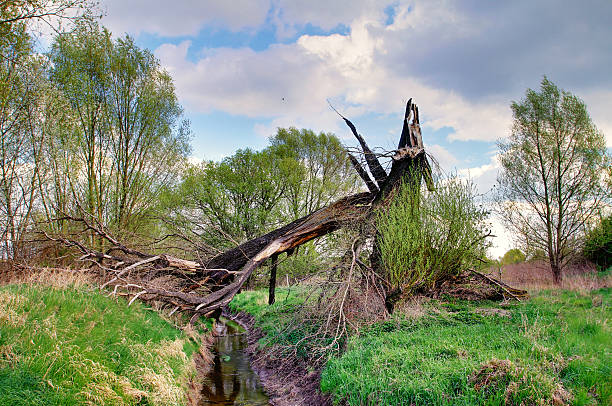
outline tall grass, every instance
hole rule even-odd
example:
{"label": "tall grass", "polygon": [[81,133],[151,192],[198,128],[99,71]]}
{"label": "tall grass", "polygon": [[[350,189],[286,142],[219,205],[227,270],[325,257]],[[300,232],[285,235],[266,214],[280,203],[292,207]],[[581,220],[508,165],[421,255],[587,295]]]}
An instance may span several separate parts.
{"label": "tall grass", "polygon": [[463,301],[445,302],[425,302],[421,315],[412,318],[397,313],[392,320],[376,325],[368,332],[349,340],[348,349],[342,357],[330,360],[322,374],[321,387],[348,405],[533,405],[539,404],[608,405],[612,403],[612,362],[611,290],[607,288],[587,294],[564,291],[542,292],[528,302],[518,303],[502,308],[491,302],[472,303]]}
{"label": "tall grass", "polygon": [[379,211],[377,217],[377,228],[380,234],[379,244],[381,257],[386,277],[393,287],[408,293],[419,288],[433,285],[437,281],[459,273],[466,268],[474,265],[479,258],[484,258],[488,242],[485,237],[487,211],[476,203],[476,194],[473,184],[453,176],[438,181],[435,190],[431,192],[423,190],[409,175],[403,183],[388,205]]}
{"label": "tall grass", "polygon": [[61,286],[11,285],[0,288],[0,405],[54,405],[58,404],[167,405],[183,404],[185,400],[185,388],[187,377],[194,373],[189,356],[199,347],[196,343],[153,311],[136,302],[128,310],[126,302],[111,299],[86,286],[74,287]]}

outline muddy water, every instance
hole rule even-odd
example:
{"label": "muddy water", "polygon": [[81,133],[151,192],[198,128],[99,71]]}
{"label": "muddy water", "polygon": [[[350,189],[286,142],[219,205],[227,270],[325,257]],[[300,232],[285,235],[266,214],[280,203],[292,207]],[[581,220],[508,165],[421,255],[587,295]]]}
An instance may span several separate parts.
{"label": "muddy water", "polygon": [[222,318],[216,329],[222,335],[218,337],[213,351],[214,357],[214,366],[204,381],[201,405],[228,406],[232,405],[249,406],[268,406],[269,402],[256,373],[251,369],[248,357],[246,353],[247,343],[247,338],[243,329],[237,323]]}

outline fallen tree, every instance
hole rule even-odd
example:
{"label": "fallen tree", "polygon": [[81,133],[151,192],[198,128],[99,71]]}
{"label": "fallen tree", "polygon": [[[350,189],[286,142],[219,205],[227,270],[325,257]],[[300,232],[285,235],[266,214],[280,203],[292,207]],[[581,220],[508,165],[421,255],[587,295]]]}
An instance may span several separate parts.
{"label": "fallen tree", "polygon": [[[275,262],[280,254],[285,253],[289,255],[300,245],[349,225],[359,228],[360,236],[351,247],[352,268],[358,260],[357,254],[368,240],[372,246],[371,263],[368,268],[375,272],[381,268],[374,214],[409,174],[415,188],[420,188],[423,180],[430,190],[434,188],[431,167],[424,149],[419,120],[419,109],[409,100],[406,106],[401,136],[396,150],[382,155],[391,158],[391,165],[388,173],[383,167],[377,155],[369,147],[350,120],[340,115],[359,142],[360,148],[357,152],[363,159],[349,153],[351,163],[368,188],[368,192],[359,193],[345,197],[308,215],[257,238],[245,242],[227,251],[206,260],[196,261],[187,260],[164,254],[155,255],[127,247],[109,233],[93,218],[66,216],[65,219],[83,224],[85,232],[95,235],[104,242],[104,251],[93,249],[73,238],[46,234],[47,238],[78,249],[83,255],[78,259],[92,262],[109,275],[103,287],[113,287],[113,293],[131,295],[133,302],[136,298],[161,301],[174,306],[173,311],[186,311],[193,314],[192,321],[202,315],[211,316],[219,313],[241,289],[256,269],[270,259]],[[387,308],[391,311],[398,292],[390,291],[382,282],[380,291],[387,301]],[[513,294],[516,298],[524,293],[515,290]]]}

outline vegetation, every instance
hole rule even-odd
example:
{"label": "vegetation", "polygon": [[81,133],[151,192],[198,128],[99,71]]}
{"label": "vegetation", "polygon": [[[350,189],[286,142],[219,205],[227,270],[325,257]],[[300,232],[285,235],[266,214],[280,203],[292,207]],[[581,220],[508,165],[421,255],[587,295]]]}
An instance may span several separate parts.
{"label": "vegetation", "polygon": [[0,405],[109,404],[124,405],[133,404],[169,405],[184,404],[187,380],[194,372],[190,357],[199,346],[185,334],[163,319],[155,312],[135,301],[129,309],[126,302],[113,300],[87,287],[49,287],[29,285],[11,285],[0,288]]}
{"label": "vegetation", "polygon": [[[166,219],[165,226],[170,232],[182,235],[188,240],[196,242],[199,252],[217,252],[261,235],[281,225],[306,215],[355,190],[355,177],[346,158],[346,152],[336,136],[324,133],[316,134],[312,131],[279,128],[276,135],[270,139],[271,145],[261,151],[246,149],[240,150],[219,162],[210,161],[187,167],[179,184],[166,190],[159,208],[161,217]],[[302,250],[306,257],[313,259],[312,245]],[[303,261],[304,256],[300,254],[295,261]]]}
{"label": "vegetation", "polygon": [[606,270],[612,266],[612,216],[607,216],[601,220],[599,224],[590,231],[587,236],[584,247],[584,253],[585,257],[591,260],[604,270]]}
{"label": "vegetation", "polygon": [[488,214],[477,202],[473,185],[456,177],[451,177],[437,181],[435,190],[429,192],[414,188],[410,179],[406,180],[388,206],[379,211],[377,218],[377,229],[380,234],[380,252],[387,281],[393,288],[409,294],[420,288],[428,288],[438,282],[461,273],[469,268],[475,267],[481,259],[486,257],[488,229],[486,221]]}
{"label": "vegetation", "polygon": [[497,304],[457,301],[424,303],[422,310],[424,315],[411,318],[398,314],[393,320],[373,326],[365,335],[351,339],[347,351],[342,357],[330,361],[323,373],[321,386],[324,391],[330,391],[339,399],[345,399],[349,405],[372,404],[389,405],[412,404],[535,404],[551,402],[555,398],[565,403],[572,399],[574,404],[588,404],[594,400],[599,404],[608,404],[612,397],[610,389],[610,355],[607,347],[612,337],[612,332],[606,321],[610,316],[610,289],[586,295],[567,292],[546,292],[525,303],[501,309]]}
{"label": "vegetation", "polygon": [[277,288],[276,295],[277,299],[274,304],[268,306],[268,290],[261,289],[241,292],[232,301],[229,306],[233,312],[245,312],[251,315],[256,319],[258,327],[266,334],[259,342],[260,347],[267,347],[277,344],[284,346],[298,345],[297,352],[300,356],[307,358],[309,354],[308,348],[312,343],[302,339],[310,332],[316,330],[317,326],[302,324],[298,330],[287,329],[295,320],[293,315],[304,303],[307,297],[307,290],[302,287],[284,288]]}
{"label": "vegetation", "polygon": [[[56,35],[50,52],[44,56],[34,52],[27,24],[19,19],[1,28],[8,30],[0,42],[3,57],[0,63],[0,187],[0,211],[4,220],[0,232],[3,240],[2,257],[21,259],[38,254],[25,242],[34,229],[34,224],[44,222],[46,231],[68,234],[71,230],[65,215],[89,216],[119,234],[146,230],[154,236],[155,228],[150,216],[161,189],[176,181],[189,153],[189,125],[182,118],[182,110],[177,100],[171,78],[161,67],[151,52],[138,48],[129,36],[113,40],[110,33],[87,18],[77,20],[74,30]],[[29,8],[56,6],[55,12],[68,12],[69,6],[84,7],[89,3],[84,1],[58,2],[28,2],[21,2],[21,14],[14,9],[11,15],[38,16],[40,12]],[[88,235],[78,235],[82,242]],[[94,243],[90,235],[88,243]]]}
{"label": "vegetation", "polygon": [[605,200],[610,195],[601,176],[606,169],[607,155],[603,134],[596,129],[589,116],[584,102],[569,92],[561,90],[544,76],[539,92],[528,89],[524,100],[512,103],[514,122],[512,134],[508,141],[500,142],[500,160],[503,172],[498,179],[499,186],[500,214],[525,247],[525,253],[540,249],[546,253],[556,282],[560,282],[563,268],[579,248],[589,219],[600,211]]}
{"label": "vegetation", "polygon": [[[85,17],[94,17],[96,10],[96,3],[90,0],[23,0],[19,1],[2,1],[0,11],[0,27],[8,31],[15,25],[27,22],[42,22],[56,28],[57,21],[73,21]],[[5,34],[1,29],[0,33]]]}
{"label": "vegetation", "polygon": [[[397,150],[375,154],[351,122],[342,116],[360,144],[359,156],[349,154],[336,136],[304,129],[279,128],[264,150],[241,149],[219,162],[188,163],[191,133],[170,77],[150,50],[138,48],[130,36],[117,37],[94,21],[96,6],[91,0],[0,0],[0,260],[63,261],[76,255],[93,266],[118,293],[132,295],[131,307],[84,286],[55,287],[12,285],[0,288],[0,404],[184,404],[184,385],[194,372],[190,359],[198,344],[135,299],[161,302],[194,318],[220,314],[223,306],[252,314],[266,335],[259,344],[276,360],[298,358],[299,368],[324,369],[320,388],[346,404],[612,404],[610,288],[584,293],[557,291],[539,293],[530,301],[500,305],[486,300],[469,302],[444,295],[475,290],[474,274],[496,295],[517,298],[518,291],[471,270],[482,269],[488,246],[488,207],[478,204],[473,184],[454,176],[434,180],[421,135],[418,108],[409,99]],[[539,91],[527,90],[525,99],[511,104],[514,120],[512,137],[500,143],[499,207],[506,223],[521,239],[521,249],[509,250],[499,262],[503,265],[545,256],[558,284],[567,261],[580,252],[606,270],[610,267],[611,216],[589,231],[609,202],[612,169],[602,134],[595,128],[582,101],[544,78]],[[267,291],[239,291],[258,282],[256,268],[279,261],[279,278],[308,282],[277,289],[275,303],[269,306]],[[35,52],[34,22],[51,25],[57,32],[46,55]],[[357,174],[370,192],[360,193]],[[390,159],[387,170],[378,159]]]}
{"label": "vegetation", "polygon": [[517,248],[513,248],[513,249],[508,250],[503,256],[500,261],[500,264],[503,265],[514,264],[518,263],[523,262],[527,259],[525,255],[521,250]]}
{"label": "vegetation", "polygon": [[[159,62],[150,51],[139,49],[129,36],[112,41],[110,32],[91,23],[77,26],[73,32],[58,35],[49,56],[52,67],[50,74],[52,83],[61,92],[70,113],[65,119],[75,125],[71,128],[58,128],[60,135],[48,143],[46,151],[53,160],[47,171],[52,179],[59,179],[54,195],[42,194],[46,208],[56,207],[63,203],[63,213],[78,213],[83,210],[95,217],[98,222],[114,230],[135,231],[141,226],[154,205],[160,190],[177,180],[185,159],[190,150],[188,123],[182,120],[182,110],[177,100],[171,78],[160,66]],[[60,195],[65,183],[70,185],[67,196]],[[62,217],[61,213],[51,213],[51,218]]]}
{"label": "vegetation", "polygon": [[[564,291],[541,291],[528,301],[504,306],[488,301],[477,302],[454,299],[409,301],[400,307],[389,320],[374,324],[349,339],[346,350],[340,357],[328,359],[322,375],[321,386],[323,391],[331,393],[338,402],[343,401],[350,405],[375,404],[379,405],[510,404],[608,404],[612,399],[611,383],[612,359],[608,349],[612,334],[608,321],[611,315],[611,289],[605,288],[587,293]],[[256,325],[267,334],[259,341],[262,348],[276,345],[275,353],[280,359],[279,350],[288,347],[304,358],[311,356],[306,338],[314,328],[306,323],[299,329],[287,329],[291,322],[290,313],[303,304],[305,290],[295,290],[280,292],[278,302],[268,307],[265,290],[242,292],[231,304],[233,311],[245,311],[255,316]]]}

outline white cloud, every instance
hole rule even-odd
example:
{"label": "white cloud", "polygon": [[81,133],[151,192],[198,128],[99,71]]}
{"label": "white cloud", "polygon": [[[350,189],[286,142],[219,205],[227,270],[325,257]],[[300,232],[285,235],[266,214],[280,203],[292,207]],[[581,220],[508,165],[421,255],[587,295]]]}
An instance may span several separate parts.
{"label": "white cloud", "polygon": [[196,63],[187,60],[186,56],[190,43],[187,41],[177,45],[166,44],[157,49],[155,53],[174,78],[178,92],[189,110],[205,113],[218,110],[251,117],[290,118],[290,122],[305,121],[312,123],[325,123],[333,126],[337,119],[327,106],[325,99],[337,93],[337,83],[343,80],[338,74],[320,62],[316,56],[310,55],[298,45],[275,45],[262,52],[256,52],[248,48],[238,49],[225,48],[212,50],[205,50],[203,58]]}
{"label": "white cloud", "polygon": [[606,141],[606,145],[608,148],[612,148],[612,115],[609,113],[612,112],[612,91],[608,90],[597,90],[595,91],[587,92],[581,96],[587,105],[587,109],[594,123],[604,134]]}
{"label": "white cloud", "polygon": [[277,0],[276,4],[281,14],[280,18],[285,24],[300,25],[310,23],[319,27],[325,30],[330,30],[341,24],[349,24],[353,21],[365,15],[376,16],[382,18],[384,8],[388,5],[394,4],[395,0],[353,0],[349,2],[321,0],[300,1],[288,0]]}
{"label": "white cloud", "polygon": [[453,154],[443,147],[439,145],[429,145],[425,145],[427,152],[433,156],[433,157],[444,171],[448,173],[452,171],[455,166],[460,162]]}
{"label": "white cloud", "polygon": [[102,22],[117,35],[127,31],[131,34],[137,34],[146,32],[163,36],[175,36],[196,35],[204,25],[209,24],[220,27],[225,27],[235,31],[257,27],[264,23],[270,6],[269,0],[248,0],[216,1],[186,0],[175,1],[157,0],[104,0],[103,7],[107,10],[107,15]]}
{"label": "white cloud", "polygon": [[501,257],[509,250],[516,247],[516,245],[513,240],[512,234],[507,230],[500,219],[495,215],[491,215],[488,220],[490,221],[492,235],[495,235],[491,239],[492,245],[489,249],[489,255],[494,259]]}
{"label": "white cloud", "polygon": [[173,75],[179,93],[190,110],[204,112],[218,110],[255,117],[267,117],[278,121],[322,128],[337,129],[338,120],[328,108],[326,100],[331,98],[347,114],[374,112],[386,114],[397,112],[406,98],[411,97],[421,106],[423,126],[435,129],[450,127],[456,130],[449,138],[461,140],[494,140],[503,136],[510,123],[509,110],[503,103],[478,103],[469,101],[452,91],[434,88],[424,84],[408,72],[399,72],[378,62],[378,56],[393,51],[379,33],[394,26],[385,27],[382,21],[369,16],[353,21],[349,35],[303,36],[294,44],[274,45],[260,52],[247,48],[238,49],[220,48],[203,50],[201,59],[195,63],[187,60],[188,41],[178,45],[166,44],[156,49],[156,54]]}
{"label": "white cloud", "polygon": [[494,186],[496,182],[498,174],[501,168],[498,155],[493,155],[489,163],[477,167],[461,169],[457,172],[459,176],[470,179],[475,185],[479,194],[485,195],[486,194],[493,193]]}

